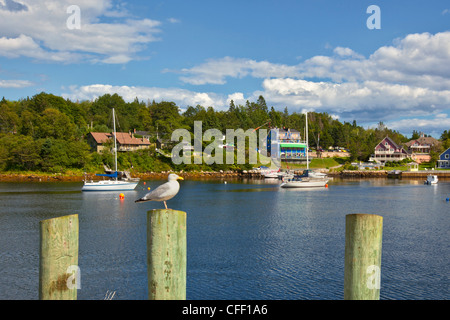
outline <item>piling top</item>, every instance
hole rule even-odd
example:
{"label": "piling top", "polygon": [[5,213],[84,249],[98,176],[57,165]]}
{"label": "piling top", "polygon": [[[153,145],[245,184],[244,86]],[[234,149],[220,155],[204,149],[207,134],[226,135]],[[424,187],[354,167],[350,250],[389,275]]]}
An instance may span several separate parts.
{"label": "piling top", "polygon": [[349,214],[346,216],[354,216],[356,218],[373,218],[378,217],[382,219],[383,217],[379,215],[373,214],[357,213],[353,213],[355,214]]}
{"label": "piling top", "polygon": [[78,216],[78,214],[71,214],[73,215],[68,215],[56,217],[42,220],[39,221],[40,224],[50,223],[51,222],[62,221],[64,219],[70,219],[77,218]]}
{"label": "piling top", "polygon": [[171,208],[167,209],[153,209],[148,211],[147,213],[150,214],[179,214],[186,215],[186,212],[178,210],[170,209]]}
{"label": "piling top", "polygon": [[379,215],[373,214],[367,214],[357,213],[355,214],[348,214],[346,217],[347,224],[348,223],[364,224],[364,225],[368,224],[372,225],[373,224],[378,225],[382,225],[383,223],[383,217]]}

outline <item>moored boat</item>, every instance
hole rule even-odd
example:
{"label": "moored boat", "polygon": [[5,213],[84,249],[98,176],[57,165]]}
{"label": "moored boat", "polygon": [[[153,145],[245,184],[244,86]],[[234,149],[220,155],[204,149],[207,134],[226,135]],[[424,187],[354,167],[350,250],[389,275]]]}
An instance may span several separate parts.
{"label": "moored boat", "polygon": [[[306,152],[307,158],[307,169],[300,175],[295,176],[291,179],[286,179],[281,183],[280,188],[303,188],[322,187],[326,187],[329,179],[326,174],[322,173],[318,173],[313,171],[309,169],[309,165],[308,152]],[[306,139],[307,151],[308,149],[308,118],[306,112]]]}
{"label": "moored boat", "polygon": [[128,171],[120,172],[120,179],[119,177],[119,173],[117,169],[117,143],[115,122],[115,118],[114,107],[112,110],[113,115],[114,133],[114,145],[115,167],[115,172],[104,170],[108,173],[102,174],[97,174],[97,176],[103,176],[112,178],[108,180],[92,181],[87,181],[85,178],[84,184],[81,190],[84,191],[103,191],[134,190],[139,182],[139,179],[132,179]]}
{"label": "moored boat", "polygon": [[426,181],[425,179],[424,183],[429,185],[433,184],[437,184],[438,182],[438,176],[436,175],[430,175],[432,174],[428,175]]}
{"label": "moored boat", "polygon": [[101,180],[99,181],[90,181],[92,182],[85,181],[83,187],[82,186],[82,191],[119,191],[134,190],[139,182],[134,181],[114,180]]}
{"label": "moored boat", "polygon": [[290,179],[284,182],[279,186],[282,188],[303,188],[322,187],[326,187],[327,185],[328,179],[324,179],[320,178],[321,179],[308,178],[302,177],[304,178],[296,177],[292,178],[294,179]]}

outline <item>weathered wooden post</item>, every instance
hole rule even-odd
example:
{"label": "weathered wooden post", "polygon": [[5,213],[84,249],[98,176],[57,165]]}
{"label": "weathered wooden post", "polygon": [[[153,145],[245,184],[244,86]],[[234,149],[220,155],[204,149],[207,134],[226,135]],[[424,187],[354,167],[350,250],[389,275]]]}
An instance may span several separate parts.
{"label": "weathered wooden post", "polygon": [[79,273],[75,275],[71,272],[78,272],[78,262],[79,226],[78,215],[76,214],[40,221],[40,258],[39,281],[39,299],[44,300],[77,300],[77,290],[79,283],[74,284],[74,280],[79,280]]}
{"label": "weathered wooden post", "polygon": [[147,260],[148,282],[148,298],[151,300],[186,300],[186,272],[187,260],[186,253],[187,249],[186,240],[186,212],[169,209],[159,209],[147,211]]}
{"label": "weathered wooden post", "polygon": [[370,214],[351,214],[346,216],[345,249],[344,300],[379,300],[380,296],[381,261],[382,239],[382,231],[383,219],[381,216]]}

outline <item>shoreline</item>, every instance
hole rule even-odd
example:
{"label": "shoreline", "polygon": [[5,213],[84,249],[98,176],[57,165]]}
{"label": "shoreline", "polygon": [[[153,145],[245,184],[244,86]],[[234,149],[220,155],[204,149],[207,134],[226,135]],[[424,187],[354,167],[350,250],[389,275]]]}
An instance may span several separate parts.
{"label": "shoreline", "polygon": [[[86,179],[96,181],[102,180],[102,177],[96,176],[95,174],[91,173],[85,175],[54,173],[55,174],[39,173],[0,173],[0,182],[81,182]],[[243,178],[263,178],[258,174],[254,173],[232,172],[184,172],[164,171],[160,172],[136,173],[132,174],[132,178],[139,178],[142,180],[148,180],[155,179],[159,180],[166,179],[169,173],[175,173],[181,176],[191,179],[204,179]]]}
{"label": "shoreline", "polygon": [[[80,182],[84,181],[85,177],[89,180],[101,180],[101,178],[92,173],[84,175],[76,174],[68,174],[56,173],[52,174],[46,173],[0,173],[0,182]],[[432,174],[436,175],[441,179],[450,179],[450,171],[428,171],[404,172],[400,175],[391,175],[387,170],[371,171],[366,171],[362,170],[358,171],[345,170],[337,172],[326,172],[330,177],[337,178],[392,178],[425,179],[427,175]],[[174,172],[181,176],[190,179],[255,179],[264,179],[258,170],[247,171],[227,171],[223,172],[207,171]],[[134,173],[131,177],[147,180],[155,179],[160,180],[166,179],[168,174],[174,171],[164,171],[162,172]],[[299,170],[294,173],[301,173],[302,170]]]}

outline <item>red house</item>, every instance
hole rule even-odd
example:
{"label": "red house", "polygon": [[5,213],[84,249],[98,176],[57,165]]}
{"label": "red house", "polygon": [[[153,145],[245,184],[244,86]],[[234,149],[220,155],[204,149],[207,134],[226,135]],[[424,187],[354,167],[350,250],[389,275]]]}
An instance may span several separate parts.
{"label": "red house", "polygon": [[[146,149],[150,147],[150,143],[148,139],[144,138],[135,138],[133,133],[116,132],[117,151],[135,151],[141,149]],[[114,133],[93,132],[89,132],[87,136],[87,140],[93,150],[101,153],[105,147],[105,143],[112,143],[107,147],[111,148],[113,142],[114,137]]]}
{"label": "red house", "polygon": [[398,145],[390,138],[387,135],[375,148],[374,154],[371,156],[370,161],[374,161],[378,163],[382,163],[383,164],[388,161],[401,161],[405,159],[410,157],[406,150],[402,147]]}
{"label": "red house", "polygon": [[440,148],[440,142],[432,137],[427,137],[421,132],[421,136],[417,139],[410,140],[409,142],[405,143],[405,148],[408,148],[408,152],[411,154],[411,158],[418,163],[427,162],[431,161],[431,157],[430,153],[433,147]]}

